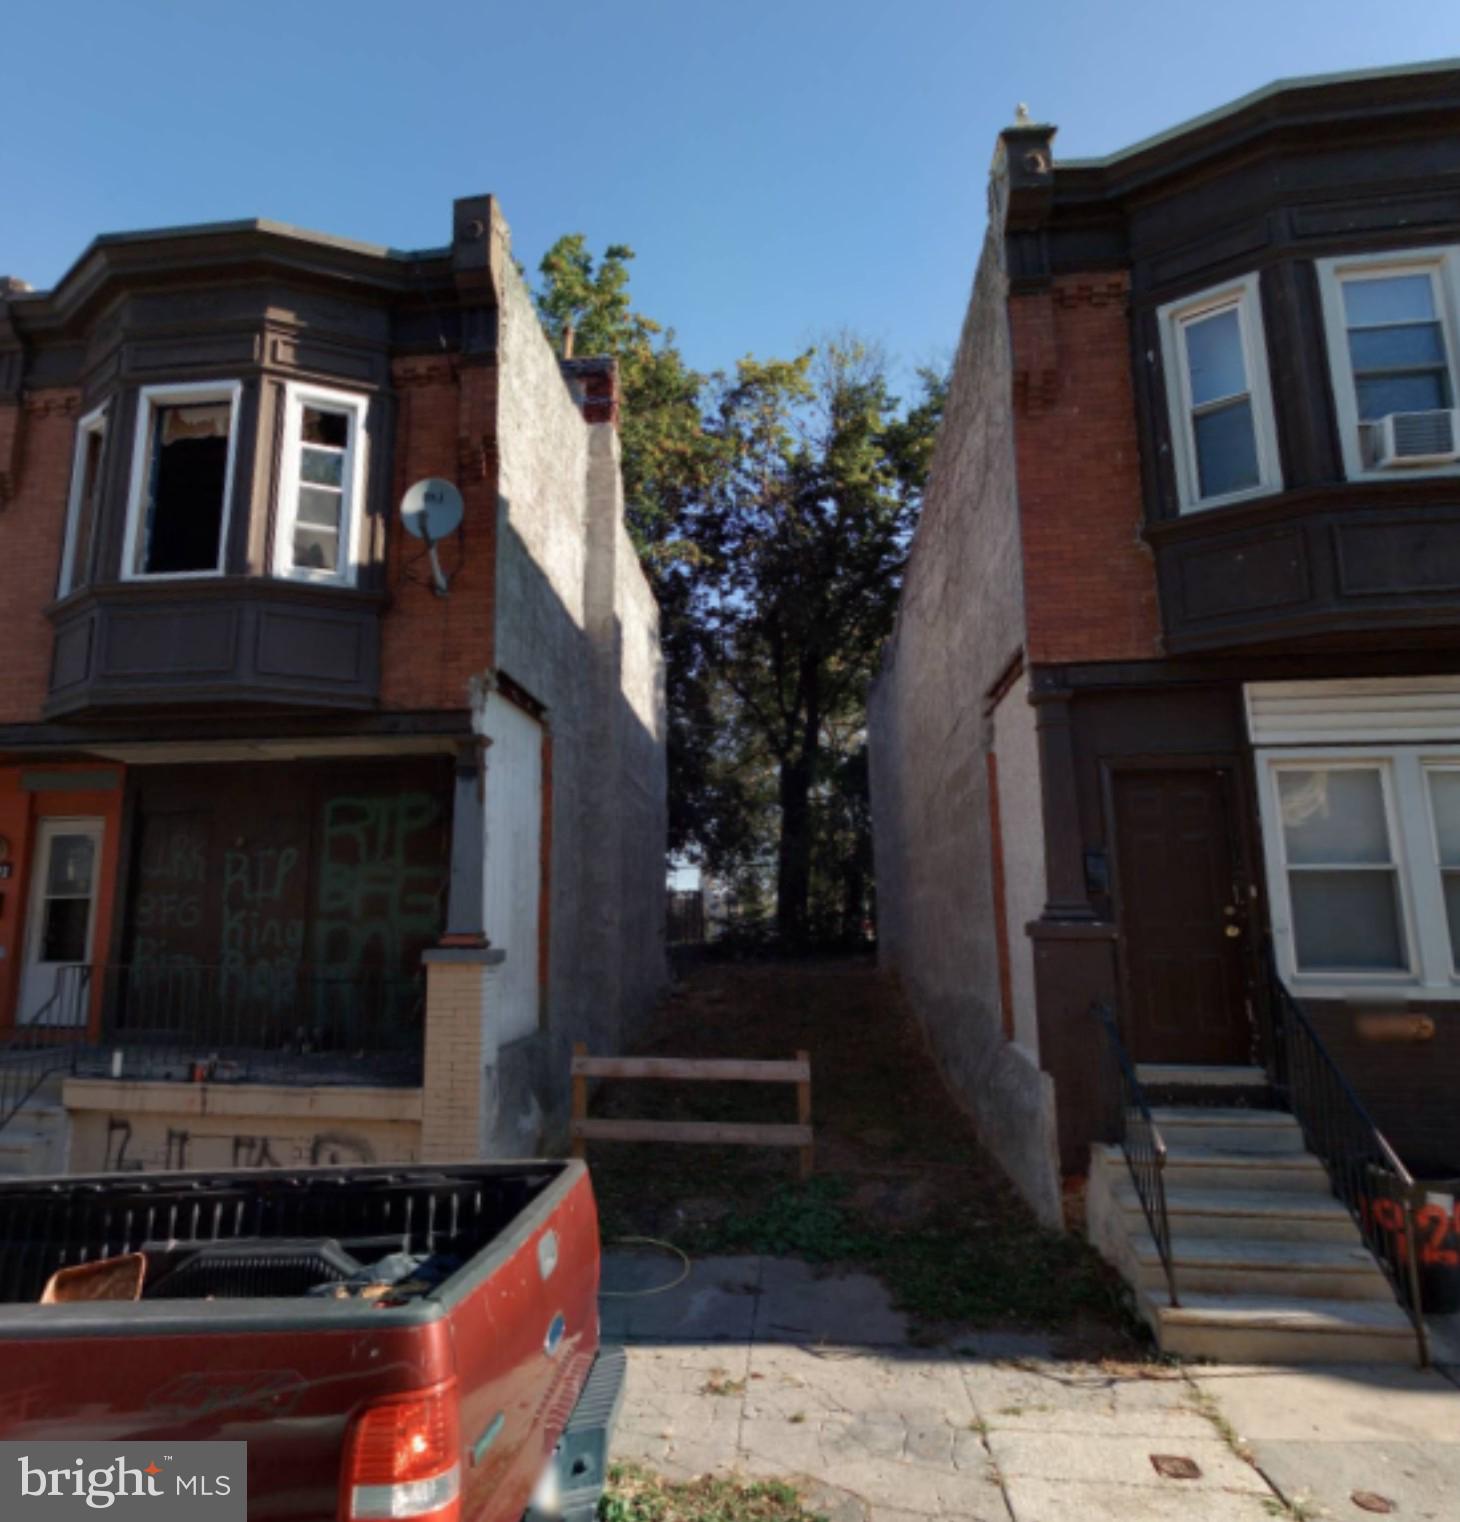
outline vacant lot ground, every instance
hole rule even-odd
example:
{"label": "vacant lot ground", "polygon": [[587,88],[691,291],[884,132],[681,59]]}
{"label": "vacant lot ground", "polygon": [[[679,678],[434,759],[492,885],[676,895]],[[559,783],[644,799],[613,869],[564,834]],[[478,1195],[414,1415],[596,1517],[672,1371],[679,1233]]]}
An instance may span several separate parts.
{"label": "vacant lot ground", "polygon": [[[1071,1352],[1130,1357],[1147,1352],[1122,1284],[1077,1236],[1042,1229],[974,1138],[970,1124],[945,1091],[915,1024],[869,959],[702,964],[683,976],[637,1049],[644,1055],[784,1059],[805,1048],[812,1055],[816,1172],[807,1184],[797,1181],[795,1152],[732,1147],[593,1144],[590,1154],[607,1242],[638,1235],[668,1240],[691,1254],[758,1252],[869,1270],[880,1276],[931,1341],[962,1330],[995,1327],[1057,1332]],[[793,1121],[794,1089],[784,1086],[611,1081],[593,1096],[594,1115],[674,1119]]]}

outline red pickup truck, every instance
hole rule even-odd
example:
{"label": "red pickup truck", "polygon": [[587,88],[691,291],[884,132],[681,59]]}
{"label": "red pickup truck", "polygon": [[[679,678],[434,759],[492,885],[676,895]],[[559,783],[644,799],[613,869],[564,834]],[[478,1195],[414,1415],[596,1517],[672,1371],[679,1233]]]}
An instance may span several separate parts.
{"label": "red pickup truck", "polygon": [[[108,1176],[0,1182],[0,1440],[244,1440],[250,1522],[357,1522],[386,1517],[431,1522],[516,1522],[528,1512],[580,1522],[595,1509],[622,1385],[622,1354],[598,1348],[598,1216],[586,1169],[581,1162],[541,1162]],[[140,1280],[139,1299],[39,1303],[55,1271],[125,1256]]]}

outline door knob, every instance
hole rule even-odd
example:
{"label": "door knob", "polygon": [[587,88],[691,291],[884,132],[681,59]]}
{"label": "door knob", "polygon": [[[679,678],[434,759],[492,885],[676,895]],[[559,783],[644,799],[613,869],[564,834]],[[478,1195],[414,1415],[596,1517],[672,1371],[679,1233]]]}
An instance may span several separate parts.
{"label": "door knob", "polygon": [[1235,924],[1229,923],[1224,927],[1225,935],[1229,938],[1239,938],[1242,932],[1241,927]]}

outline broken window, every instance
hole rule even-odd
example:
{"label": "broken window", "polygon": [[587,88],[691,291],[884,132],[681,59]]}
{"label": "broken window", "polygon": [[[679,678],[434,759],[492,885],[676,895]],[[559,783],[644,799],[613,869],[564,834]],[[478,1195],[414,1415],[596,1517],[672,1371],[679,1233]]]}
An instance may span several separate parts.
{"label": "broken window", "polygon": [[351,584],[354,580],[363,461],[362,428],[368,399],[361,396],[290,385],[286,407],[285,468],[280,484],[275,560],[278,575]]}
{"label": "broken window", "polygon": [[219,573],[223,568],[231,481],[232,439],[238,391],[237,383],[207,388],[145,388],[141,396],[131,521],[129,566],[131,575],[148,576]]}

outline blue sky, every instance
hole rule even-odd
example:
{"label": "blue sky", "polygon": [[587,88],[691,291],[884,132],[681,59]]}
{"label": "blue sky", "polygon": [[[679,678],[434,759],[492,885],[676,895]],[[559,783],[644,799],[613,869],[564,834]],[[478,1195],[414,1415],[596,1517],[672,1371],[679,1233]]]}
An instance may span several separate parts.
{"label": "blue sky", "polygon": [[640,309],[676,326],[689,361],[705,368],[731,364],[741,353],[789,353],[821,333],[847,327],[880,341],[901,365],[947,358],[960,322],[984,221],[985,179],[995,136],[1020,101],[1061,128],[1055,150],[1068,156],[1106,153],[1281,76],[1398,63],[1460,53],[1460,16],[1440,0],[1224,0],[1018,6],[959,0],[744,0],[620,0],[611,4],[436,0],[430,5],[261,0],[241,5],[11,0],[4,8],[0,139],[7,147],[0,210],[0,271],[50,286],[98,232],[260,215],[403,248],[445,243],[452,197],[489,189],[501,198],[520,258],[532,269],[558,233],[583,230],[595,246],[622,240],[637,250],[634,287]]}

